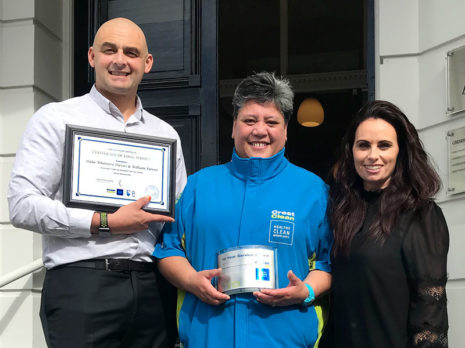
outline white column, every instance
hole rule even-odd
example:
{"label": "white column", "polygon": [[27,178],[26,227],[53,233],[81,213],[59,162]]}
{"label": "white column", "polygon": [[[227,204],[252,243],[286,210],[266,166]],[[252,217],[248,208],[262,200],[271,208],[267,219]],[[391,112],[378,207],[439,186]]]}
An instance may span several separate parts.
{"label": "white column", "polygon": [[[16,151],[27,121],[38,108],[47,102],[58,101],[69,96],[70,46],[70,0],[0,0],[0,275],[8,273],[41,257],[41,237],[31,232],[13,228],[9,221],[7,198],[7,187]],[[46,347],[39,318],[40,294],[44,272],[40,271],[22,278],[0,289],[0,347]]]}

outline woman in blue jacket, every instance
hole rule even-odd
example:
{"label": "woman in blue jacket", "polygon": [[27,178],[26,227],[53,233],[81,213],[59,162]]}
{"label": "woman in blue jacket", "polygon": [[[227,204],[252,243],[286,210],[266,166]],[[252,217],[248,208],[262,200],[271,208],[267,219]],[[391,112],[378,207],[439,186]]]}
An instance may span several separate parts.
{"label": "woman in blue jacket", "polygon": [[[284,148],[287,137],[287,125],[293,109],[293,93],[287,80],[279,79],[272,74],[264,72],[247,77],[238,86],[233,97],[234,119],[232,135],[235,145],[231,162],[203,169],[190,177],[176,208],[175,223],[165,225],[163,243],[157,245],[154,254],[159,260],[160,271],[183,292],[178,297],[178,320],[180,340],[185,347],[314,347],[322,327],[321,311],[313,305],[313,300],[329,289],[331,282],[329,255],[332,241],[327,219],[327,187],[319,177],[290,163],[284,156]],[[218,268],[218,252],[225,249],[250,245],[274,249],[277,264],[275,289],[247,289],[228,295],[213,285],[214,278],[222,275],[222,270]],[[268,279],[270,274],[257,269],[256,278]]]}

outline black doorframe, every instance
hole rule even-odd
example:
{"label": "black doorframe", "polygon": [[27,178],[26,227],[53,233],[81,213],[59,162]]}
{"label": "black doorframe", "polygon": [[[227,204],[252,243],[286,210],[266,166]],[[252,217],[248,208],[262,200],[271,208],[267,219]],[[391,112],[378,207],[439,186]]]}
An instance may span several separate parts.
{"label": "black doorframe", "polygon": [[374,0],[367,0],[367,5],[366,7],[368,12],[366,16],[367,20],[367,36],[366,55],[367,83],[368,87],[367,96],[368,101],[376,100],[375,99],[376,88],[375,77],[375,16],[374,18],[375,7]]}
{"label": "black doorframe", "polygon": [[[182,26],[182,36],[173,37],[182,40],[182,52],[178,52],[183,57],[189,56],[180,70],[168,69],[164,71],[152,71],[145,76],[139,88],[138,94],[146,110],[170,123],[180,134],[188,174],[218,162],[218,122],[217,118],[218,100],[217,56],[217,2],[213,0],[177,0],[178,4],[183,5],[182,13],[176,14],[184,18],[183,23],[173,23],[179,27]],[[87,93],[94,82],[94,74],[87,61],[87,51],[99,26],[108,19],[113,0],[74,1],[74,63],[74,96]],[[115,15],[130,18],[138,9],[126,4],[131,10]],[[145,31],[148,42],[151,35],[160,35],[159,30]],[[148,0],[146,6],[156,6],[156,1]],[[169,24],[160,31],[171,33]],[[151,52],[154,56],[156,63],[157,52]],[[160,26],[165,24],[153,23]],[[159,0],[160,4],[165,0]]]}
{"label": "black doorframe", "polygon": [[[192,48],[193,56],[197,55],[198,60],[194,62],[193,75],[184,82],[165,80],[158,84],[144,81],[141,85],[139,93],[145,108],[149,111],[170,123],[177,129],[181,137],[183,149],[189,174],[194,172],[204,167],[218,163],[220,135],[218,113],[218,66],[217,41],[218,3],[214,0],[191,0],[195,9],[192,20],[192,28],[198,35],[195,39],[196,43]],[[108,0],[74,1],[75,26],[74,85],[74,95],[86,94],[93,82],[93,71],[89,68],[86,57],[86,52],[93,39],[94,34],[99,25],[108,18]],[[365,100],[375,100],[375,45],[374,0],[366,0],[366,17],[366,74],[367,88],[364,92]]]}

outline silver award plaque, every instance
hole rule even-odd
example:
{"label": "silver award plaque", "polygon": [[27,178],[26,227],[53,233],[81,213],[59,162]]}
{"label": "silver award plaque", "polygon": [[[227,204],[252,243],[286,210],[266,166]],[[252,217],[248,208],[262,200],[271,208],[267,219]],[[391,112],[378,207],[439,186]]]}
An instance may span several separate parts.
{"label": "silver award plaque", "polygon": [[278,287],[277,280],[277,252],[276,248],[265,246],[253,245],[230,248],[222,250],[217,253],[218,261],[218,267],[222,269],[218,281],[218,290],[229,295],[257,291],[261,289],[273,289]]}
{"label": "silver award plaque", "polygon": [[64,175],[64,202],[66,206],[83,208],[95,210],[113,211],[144,196],[150,196],[151,200],[143,209],[150,212],[172,216],[174,215],[175,173],[176,140],[128,133],[108,131],[100,129],[67,125],[66,132]]}

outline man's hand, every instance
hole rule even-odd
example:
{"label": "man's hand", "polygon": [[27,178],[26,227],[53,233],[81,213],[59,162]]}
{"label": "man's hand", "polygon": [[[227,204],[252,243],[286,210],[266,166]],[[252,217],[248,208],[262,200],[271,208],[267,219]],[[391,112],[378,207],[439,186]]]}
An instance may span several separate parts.
{"label": "man's hand", "polygon": [[173,218],[167,216],[145,212],[142,208],[149,203],[151,198],[150,195],[139,199],[135,202],[121,207],[114,213],[108,215],[108,224],[113,234],[133,234],[147,229],[150,222],[174,222]]}
{"label": "man's hand", "polygon": [[[108,223],[112,234],[133,234],[147,229],[150,222],[174,222],[173,218],[163,215],[149,213],[141,209],[149,203],[151,198],[150,196],[145,196],[130,204],[121,207],[115,212],[111,214],[108,214]],[[96,233],[100,222],[99,214],[95,213],[92,220],[91,232]]]}

